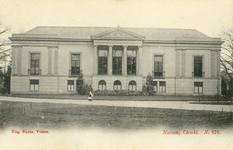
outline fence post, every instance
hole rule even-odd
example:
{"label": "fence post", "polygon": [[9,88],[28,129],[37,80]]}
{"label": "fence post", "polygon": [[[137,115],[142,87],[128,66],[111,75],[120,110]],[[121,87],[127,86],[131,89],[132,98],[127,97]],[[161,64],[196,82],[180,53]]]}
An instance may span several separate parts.
{"label": "fence post", "polygon": [[32,103],[30,103],[30,107],[32,111]]}

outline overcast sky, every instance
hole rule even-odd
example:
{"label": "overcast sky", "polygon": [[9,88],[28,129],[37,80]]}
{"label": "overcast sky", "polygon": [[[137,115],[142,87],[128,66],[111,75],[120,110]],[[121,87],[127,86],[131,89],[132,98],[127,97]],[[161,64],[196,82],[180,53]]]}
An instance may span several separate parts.
{"label": "overcast sky", "polygon": [[0,18],[2,25],[11,27],[11,33],[19,33],[27,31],[37,26],[102,26],[117,27],[118,24],[121,27],[135,27],[158,28],[175,28],[196,29],[211,37],[217,37],[223,28],[233,27],[233,0],[187,0],[189,1],[181,0],[172,1],[152,0],[138,1],[134,0],[61,0],[0,0]]}

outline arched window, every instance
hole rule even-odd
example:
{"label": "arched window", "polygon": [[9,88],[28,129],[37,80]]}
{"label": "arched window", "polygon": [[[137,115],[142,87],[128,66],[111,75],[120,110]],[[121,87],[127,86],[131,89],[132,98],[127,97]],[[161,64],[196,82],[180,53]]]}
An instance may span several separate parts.
{"label": "arched window", "polygon": [[106,82],[104,80],[100,80],[98,85],[98,89],[101,90],[106,90]]}
{"label": "arched window", "polygon": [[136,91],[136,82],[132,80],[129,82],[128,89],[130,91]]}
{"label": "arched window", "polygon": [[121,82],[118,80],[117,79],[114,83],[114,90],[121,90]]}

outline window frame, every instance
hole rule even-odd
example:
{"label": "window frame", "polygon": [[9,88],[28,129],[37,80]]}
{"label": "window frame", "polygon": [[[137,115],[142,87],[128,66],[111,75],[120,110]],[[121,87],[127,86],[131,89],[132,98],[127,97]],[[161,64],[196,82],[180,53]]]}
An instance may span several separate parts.
{"label": "window frame", "polygon": [[[29,79],[29,91],[34,92],[38,92],[39,90],[39,79]],[[37,81],[38,82],[38,86],[38,90],[36,90],[35,85],[37,85],[37,84],[31,84],[32,81]],[[34,86],[33,90],[32,87],[31,89],[32,85],[34,85]]]}
{"label": "window frame", "polygon": [[[166,93],[166,81],[159,81],[159,93]],[[161,83],[165,83],[165,86],[161,86]],[[164,87],[165,89],[164,90],[161,90],[161,88],[160,87]],[[163,89],[163,88],[162,88]]]}
{"label": "window frame", "polygon": [[[68,92],[74,92],[75,90],[74,89],[75,86],[74,86],[74,80],[67,80],[67,90]],[[69,84],[69,81],[73,81],[73,84]],[[69,85],[72,87],[73,86],[72,91],[71,88],[69,88]],[[69,90],[70,89],[70,90]]]}
{"label": "window frame", "polygon": [[[165,54],[163,53],[153,53],[152,56],[152,64],[153,62],[152,69],[152,74],[153,78],[164,78],[165,74],[164,75],[165,71]],[[162,61],[163,59],[162,63],[163,67],[162,65],[162,76],[154,76],[155,69],[154,71],[155,67],[155,56],[162,56]]]}
{"label": "window frame", "polygon": [[[127,65],[126,63],[127,67],[126,65],[127,69],[127,75],[136,75],[137,73],[137,50],[127,50]],[[135,57],[132,56],[128,56],[128,52],[130,51],[135,51],[135,55],[136,53]],[[128,62],[129,59],[133,60],[133,62],[134,63],[130,65],[129,64],[129,60]],[[135,69],[133,74],[133,64],[136,64],[135,65]],[[129,68],[128,66],[130,66],[130,69],[132,70],[130,70],[132,73],[129,73]]]}
{"label": "window frame", "polygon": [[[101,80],[98,82],[98,90],[101,90],[102,91],[107,89],[107,84],[105,80]],[[101,81],[104,82],[105,84],[100,84]],[[101,86],[101,89],[100,89]],[[104,87],[106,87],[104,88]],[[104,85],[105,85],[105,86]]]}
{"label": "window frame", "polygon": [[[41,65],[42,67],[41,62],[41,52],[37,51],[30,51],[28,54],[28,64],[29,68],[28,66],[29,70],[28,68],[28,74],[31,75],[40,75],[41,73]],[[31,58],[32,54],[39,54],[39,65],[38,74],[33,74],[31,73],[32,71],[31,72],[32,68],[32,62],[31,64],[32,59]]]}
{"label": "window frame", "polygon": [[[135,80],[130,80],[128,84],[128,90],[131,91],[137,91],[137,84]],[[129,84],[133,82],[134,82],[136,84]]]}
{"label": "window frame", "polygon": [[[81,73],[82,69],[82,52],[70,52],[70,56],[68,57],[70,57],[69,62],[69,68],[70,72],[69,75],[72,76],[77,76]],[[72,55],[79,55],[80,59],[79,57],[80,61],[79,59],[80,62],[79,67],[80,65],[79,69],[80,67],[79,72],[78,74],[72,74]]]}
{"label": "window frame", "polygon": [[[158,92],[158,81],[153,81],[154,90],[157,94]],[[155,85],[155,83],[156,83],[156,84]]]}
{"label": "window frame", "polygon": [[[112,56],[112,74],[115,75],[122,75],[122,70],[123,72],[122,68],[123,70],[122,66],[123,62],[123,50],[117,50],[113,50],[113,54],[114,52],[115,51],[121,51],[121,56],[120,57],[118,56],[114,56],[114,54]],[[115,69],[114,70],[114,65],[117,64],[117,68]],[[118,60],[117,63],[113,63],[115,62],[117,62],[113,60]],[[120,62],[120,64],[118,63]],[[115,71],[116,69],[116,73]],[[120,61],[119,60],[120,58]]]}
{"label": "window frame", "polygon": [[[114,91],[118,90],[122,90],[122,84],[120,80],[115,80],[113,84],[113,89]],[[120,85],[117,84],[115,85],[115,81],[116,82],[119,81],[120,83]],[[117,88],[116,90],[115,87],[116,86],[117,86]],[[120,87],[120,89],[118,89],[119,85]]]}
{"label": "window frame", "polygon": [[[204,92],[203,85],[204,87],[204,82],[203,81],[199,82],[201,81],[194,81],[194,93],[197,94],[203,94]],[[201,88],[202,86],[201,91],[202,92],[199,92],[200,86]],[[197,91],[198,89],[197,93],[195,88],[196,87],[197,87]],[[195,83],[199,85],[196,86],[195,85]],[[199,84],[201,83],[201,86]]]}
{"label": "window frame", "polygon": [[[203,72],[204,73],[205,72],[204,69],[205,69],[204,66],[204,55],[193,55],[192,67],[193,69],[192,68],[193,74],[192,76],[195,78],[203,78],[204,76]],[[201,76],[195,76],[195,57],[202,57],[202,69]]]}

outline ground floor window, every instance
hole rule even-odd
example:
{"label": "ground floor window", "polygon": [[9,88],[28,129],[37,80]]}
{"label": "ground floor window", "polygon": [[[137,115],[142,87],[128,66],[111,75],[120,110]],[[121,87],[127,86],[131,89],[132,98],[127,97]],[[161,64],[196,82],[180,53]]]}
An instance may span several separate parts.
{"label": "ground floor window", "polygon": [[67,91],[70,91],[68,92],[74,91],[74,80],[68,80],[67,83]]}
{"label": "ground floor window", "polygon": [[158,92],[157,89],[157,81],[153,81],[154,91],[157,92]]}
{"label": "ground floor window", "polygon": [[114,90],[121,90],[121,82],[118,80],[117,79],[114,83]]}
{"label": "ground floor window", "polygon": [[106,82],[104,80],[100,80],[102,81],[99,81],[98,88],[100,90],[106,90]]}
{"label": "ground floor window", "polygon": [[132,80],[132,81],[129,82],[128,90],[131,91],[136,91],[136,82]]}
{"label": "ground floor window", "polygon": [[166,82],[164,81],[160,81],[159,84],[159,92],[164,93],[166,92]]}
{"label": "ground floor window", "polygon": [[194,82],[194,93],[203,93],[203,82]]}
{"label": "ground floor window", "polygon": [[39,80],[30,80],[30,91],[39,91]]}

